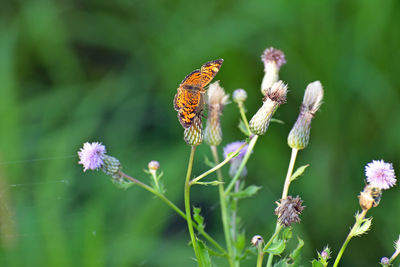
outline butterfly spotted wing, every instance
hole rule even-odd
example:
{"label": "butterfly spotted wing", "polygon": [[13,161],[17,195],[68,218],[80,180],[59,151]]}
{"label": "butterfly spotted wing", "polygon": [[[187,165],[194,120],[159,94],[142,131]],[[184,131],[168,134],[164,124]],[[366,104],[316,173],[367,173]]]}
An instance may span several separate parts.
{"label": "butterfly spotted wing", "polygon": [[177,93],[174,98],[174,107],[178,112],[178,118],[181,124],[185,128],[189,128],[192,124],[194,118],[202,112],[204,105],[204,87],[208,85],[215,76],[219,70],[221,66],[223,61],[222,59],[212,61],[208,62],[203,65],[200,70],[196,70],[187,75],[180,85]]}

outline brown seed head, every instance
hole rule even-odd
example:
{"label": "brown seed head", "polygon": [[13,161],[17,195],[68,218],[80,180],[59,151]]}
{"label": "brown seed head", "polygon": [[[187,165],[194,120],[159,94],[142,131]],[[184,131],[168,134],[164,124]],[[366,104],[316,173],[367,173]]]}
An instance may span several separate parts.
{"label": "brown seed head", "polygon": [[286,226],[287,227],[291,225],[293,223],[299,223],[301,220],[299,216],[303,210],[305,206],[302,206],[302,202],[303,202],[299,196],[295,197],[297,198],[292,198],[292,196],[288,196],[287,198],[283,199],[280,200],[280,204],[278,201],[277,203],[278,207],[275,209],[275,213],[278,217],[278,222],[282,225]]}

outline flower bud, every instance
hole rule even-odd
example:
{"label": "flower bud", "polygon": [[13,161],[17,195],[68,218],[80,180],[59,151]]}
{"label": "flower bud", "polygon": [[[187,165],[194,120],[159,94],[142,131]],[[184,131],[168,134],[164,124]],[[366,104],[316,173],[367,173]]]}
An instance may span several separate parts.
{"label": "flower bud", "polygon": [[271,47],[267,49],[266,49],[261,57],[261,58],[264,63],[264,69],[265,73],[261,86],[261,92],[265,95],[267,94],[269,89],[271,88],[273,84],[279,80],[279,71],[281,66],[286,63],[285,57],[284,53],[280,50]]}
{"label": "flower bud", "polygon": [[254,235],[256,236],[253,236],[251,240],[251,244],[256,247],[257,247],[261,246],[264,242],[263,238],[259,235]]}
{"label": "flower bud", "polygon": [[291,148],[299,150],[304,149],[308,145],[309,141],[310,134],[311,122],[315,114],[318,110],[322,103],[323,93],[322,85],[319,81],[315,81],[307,86],[304,96],[299,115],[288,137],[288,144]]}
{"label": "flower bud", "polygon": [[220,117],[222,113],[224,106],[228,103],[229,95],[225,94],[224,89],[220,86],[218,81],[211,84],[207,92],[208,96],[208,101],[209,109],[207,121],[204,136],[206,143],[212,146],[216,146],[220,144],[222,140],[222,132],[220,122]]}
{"label": "flower bud", "polygon": [[243,103],[247,98],[247,92],[243,89],[236,89],[233,93],[233,101],[239,104],[239,103]]}
{"label": "flower bud", "polygon": [[385,266],[390,264],[390,262],[389,258],[385,257],[382,257],[380,263]]}
{"label": "flower bud", "polygon": [[203,140],[203,131],[201,115],[197,115],[194,119],[191,126],[189,128],[185,128],[184,131],[184,139],[187,144],[191,146],[196,146],[201,144]]}
{"label": "flower bud", "polygon": [[264,98],[262,107],[259,109],[249,122],[249,126],[252,133],[259,135],[263,135],[267,130],[271,119],[277,108],[286,101],[287,87],[282,81],[277,81],[279,82],[274,83],[272,87],[268,91]]}
{"label": "flower bud", "polygon": [[115,180],[121,180],[122,178],[119,172],[121,169],[121,165],[119,161],[119,160],[114,157],[106,155],[104,155],[102,169],[104,173],[110,176]]}
{"label": "flower bud", "polygon": [[151,161],[148,163],[148,167],[150,171],[157,171],[160,167],[160,163],[157,161]]}

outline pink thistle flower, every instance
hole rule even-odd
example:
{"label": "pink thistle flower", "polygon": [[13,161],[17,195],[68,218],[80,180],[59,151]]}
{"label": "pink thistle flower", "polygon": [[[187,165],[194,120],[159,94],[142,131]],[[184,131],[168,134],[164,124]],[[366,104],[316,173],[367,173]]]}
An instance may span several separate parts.
{"label": "pink thistle flower", "polygon": [[373,160],[373,161],[365,166],[365,173],[367,182],[372,186],[375,187],[382,189],[388,189],[396,184],[396,178],[393,167],[391,163],[387,163],[382,160]]}
{"label": "pink thistle flower", "polygon": [[[245,142],[243,141],[235,141],[237,142],[233,142],[226,145],[223,150],[224,152],[224,158],[227,158],[229,153],[231,153],[235,151],[241,147]],[[242,160],[246,153],[248,148],[248,145],[245,145],[240,151],[237,157],[235,158]]]}
{"label": "pink thistle flower", "polygon": [[83,146],[78,153],[80,160],[78,163],[83,165],[84,167],[84,172],[89,169],[91,170],[95,170],[101,167],[104,163],[103,161],[106,150],[105,146],[98,142],[94,142],[92,143],[86,142]]}

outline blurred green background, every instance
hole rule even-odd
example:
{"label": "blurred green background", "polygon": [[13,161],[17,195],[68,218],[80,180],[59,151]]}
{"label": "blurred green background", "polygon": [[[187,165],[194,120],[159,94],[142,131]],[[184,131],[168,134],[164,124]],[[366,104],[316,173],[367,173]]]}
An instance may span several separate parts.
{"label": "blurred green background", "polygon": [[[299,153],[297,165],[310,164],[306,174],[292,185],[290,193],[302,197],[306,206],[301,223],[294,229],[305,241],[303,260],[305,266],[328,243],[335,256],[354,221],[353,215],[359,209],[357,196],[364,185],[364,166],[375,158],[394,163],[395,171],[400,175],[400,2],[395,0],[375,1],[257,1],[187,1],[83,0],[63,1],[37,0],[33,1],[1,1],[0,9],[0,266],[195,266],[185,222],[152,195],[137,187],[124,191],[116,188],[102,172],[82,172],[76,153],[85,141],[99,141],[106,145],[108,153],[120,159],[126,172],[143,181],[149,182],[143,171],[151,159],[161,162],[168,197],[183,208],[183,187],[189,148],[182,139],[183,132],[172,105],[177,86],[187,74],[209,60],[223,58],[225,62],[216,78],[229,94],[236,88],[245,88],[249,96],[247,103],[248,117],[252,116],[261,104],[260,84],[264,73],[260,56],[266,47],[273,46],[285,51],[287,64],[282,67],[279,77],[289,84],[288,102],[274,115],[286,124],[272,124],[267,134],[260,139],[248,164],[248,183],[263,186],[257,197],[240,202],[240,212],[248,241],[256,233],[268,238],[275,228],[274,203],[280,196],[290,154],[286,138],[296,118],[306,84],[319,79],[325,88],[325,102],[313,122],[310,145]],[[385,191],[380,205],[368,213],[374,217],[372,228],[368,235],[352,240],[344,255],[341,266],[377,266],[380,258],[393,254],[393,243],[400,235],[400,188]],[[210,235],[224,243],[216,187],[192,188],[192,203],[202,208]],[[239,114],[235,104],[226,106],[223,117],[224,144],[244,138],[237,127]],[[198,148],[193,174],[205,172],[204,155],[211,157],[209,148],[204,144]],[[255,257],[244,262],[242,266],[255,266]]]}

